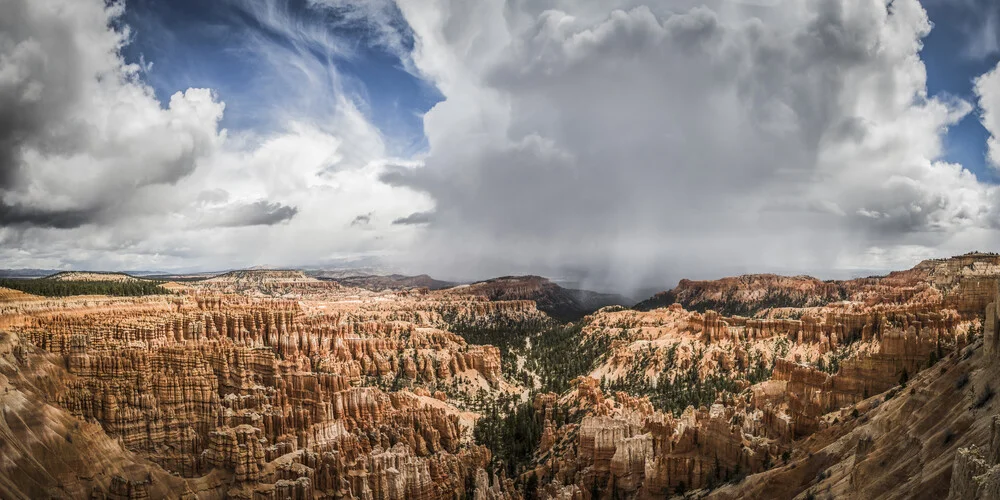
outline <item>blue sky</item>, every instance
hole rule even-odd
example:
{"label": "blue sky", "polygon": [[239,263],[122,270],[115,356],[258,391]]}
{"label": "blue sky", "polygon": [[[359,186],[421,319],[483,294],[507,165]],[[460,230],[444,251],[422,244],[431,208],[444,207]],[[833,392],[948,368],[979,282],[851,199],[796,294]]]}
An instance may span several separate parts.
{"label": "blue sky", "polygon": [[[127,61],[153,63],[144,78],[155,90],[160,102],[168,102],[171,93],[191,87],[213,88],[228,106],[221,126],[234,130],[251,130],[258,133],[267,133],[282,123],[275,119],[275,112],[288,105],[288,98],[294,89],[283,92],[275,82],[275,69],[253,48],[261,43],[273,44],[276,48],[290,48],[286,34],[264,25],[240,7],[245,4],[228,0],[206,2],[199,0],[130,0],[123,20],[132,30],[132,42],[124,49]],[[349,50],[347,54],[332,53],[320,43],[310,46],[306,56],[338,73],[342,80],[340,89],[330,88],[331,92],[341,91],[351,97],[386,139],[390,154],[405,157],[426,149],[421,116],[443,97],[434,87],[406,70],[398,55],[382,45],[370,28],[352,21],[335,9],[313,7],[303,0],[276,3],[287,5],[289,20],[324,32],[341,48]],[[405,50],[412,49],[413,37],[400,18],[399,33]],[[322,106],[315,119],[322,121]],[[297,76],[283,75],[293,83]]]}
{"label": "blue sky", "polygon": [[[264,134],[279,124],[272,112],[285,104],[283,95],[267,85],[272,71],[248,45],[248,37],[262,36],[280,47],[284,34],[270,30],[239,9],[239,3],[229,0],[206,2],[195,0],[131,0],[124,21],[133,29],[133,41],[124,51],[128,61],[154,63],[145,77],[163,103],[173,92],[191,87],[214,88],[227,106],[222,125],[232,130],[251,130]],[[393,155],[406,157],[426,149],[421,115],[443,98],[433,86],[407,71],[396,54],[379,44],[368,28],[345,21],[336,10],[312,8],[303,0],[288,2],[289,14],[307,26],[320,27],[355,51],[350,55],[325,59],[321,47],[314,52],[319,61],[334,66],[343,79],[343,91],[353,96],[370,122],[382,132]],[[991,24],[1000,16],[1000,5],[987,0],[928,0],[923,3],[935,27],[926,39],[922,54],[928,73],[928,91],[931,96],[955,96],[975,104],[971,81],[993,67],[1000,58]],[[946,159],[963,165],[984,181],[1000,182],[1000,175],[986,165],[985,152],[988,133],[979,121],[977,109],[949,131],[946,140]],[[400,17],[399,26],[406,50],[412,47],[412,34]]]}
{"label": "blue sky", "polygon": [[[824,272],[905,268],[922,259],[1000,247],[1000,170],[985,159],[1000,160],[1000,5],[994,0],[782,0],[746,10],[729,0],[551,0],[527,1],[319,0],[16,0],[0,3],[0,23],[7,23],[16,43],[0,46],[0,59],[17,78],[0,89],[0,102],[16,104],[14,126],[0,132],[0,256],[22,267],[205,269],[260,265],[300,266],[360,257],[383,258],[398,269],[458,279],[516,273],[564,275],[566,269],[586,269],[621,288],[713,273],[723,261],[747,271]],[[121,44],[121,23],[130,27],[128,44]],[[927,37],[925,9],[935,27]]]}
{"label": "blue sky", "polygon": [[[932,0],[924,3],[934,27],[930,35],[924,39],[924,48],[921,54],[927,68],[927,82],[929,95],[951,95],[962,98],[971,103],[976,103],[976,98],[973,92],[973,79],[994,67],[1000,59],[1000,53],[996,52],[996,34],[987,30],[987,23],[1000,14],[1000,5],[990,0]],[[947,159],[963,165],[984,181],[1000,182],[1000,176],[986,165],[985,156],[986,142],[989,135],[978,118],[979,112],[978,108],[950,130],[946,139]]]}

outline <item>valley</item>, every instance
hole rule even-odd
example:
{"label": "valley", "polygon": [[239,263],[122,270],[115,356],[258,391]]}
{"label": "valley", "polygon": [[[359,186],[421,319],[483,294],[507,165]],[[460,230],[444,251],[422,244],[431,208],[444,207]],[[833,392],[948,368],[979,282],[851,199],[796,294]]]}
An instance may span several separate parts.
{"label": "valley", "polygon": [[[613,296],[566,289],[538,276],[509,277],[455,286],[424,276],[319,278],[296,270],[246,270],[181,281],[148,281],[122,274],[72,273],[0,289],[0,498],[451,499],[551,498],[564,500],[685,498],[995,498],[1000,489],[1000,425],[995,421],[1000,329],[997,314],[1000,255],[976,253],[921,263],[912,269],[868,278],[827,282],[804,276],[750,275],[711,281],[686,281],[631,308]],[[41,294],[59,283],[93,283],[65,293]],[[140,282],[157,289],[112,294]]]}

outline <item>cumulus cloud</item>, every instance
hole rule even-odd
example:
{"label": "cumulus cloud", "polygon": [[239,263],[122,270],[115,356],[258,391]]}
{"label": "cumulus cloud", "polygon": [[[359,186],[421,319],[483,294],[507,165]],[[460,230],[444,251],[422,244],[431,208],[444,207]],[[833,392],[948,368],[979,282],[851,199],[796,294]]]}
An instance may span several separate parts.
{"label": "cumulus cloud", "polygon": [[356,214],[378,210],[391,220],[428,205],[427,197],[377,182],[386,165],[408,163],[388,158],[381,133],[368,122],[357,102],[340,85],[340,75],[332,61],[346,44],[321,30],[321,19],[309,24],[289,17],[279,3],[256,4],[244,13],[269,33],[253,32],[243,48],[289,97],[288,101],[269,101],[258,110],[274,122],[268,130],[227,132],[219,127],[225,108],[222,98],[210,89],[183,89],[161,103],[142,79],[142,69],[123,60],[122,49],[130,39],[129,29],[119,22],[125,5],[101,0],[11,1],[0,5],[0,185],[0,259],[10,266],[43,267],[206,269],[262,264],[299,265],[390,251],[412,236],[412,229],[388,227],[378,233],[349,224]]}
{"label": "cumulus cloud", "polygon": [[391,223],[394,225],[417,225],[430,223],[433,218],[433,212],[415,212],[407,216],[396,219]]}
{"label": "cumulus cloud", "polygon": [[87,1],[37,2],[14,0],[0,7],[0,126],[0,224],[34,225],[64,228],[100,221],[112,221],[121,215],[116,207],[149,186],[175,183],[195,170],[198,161],[223,138],[216,126],[224,108],[207,89],[192,89],[172,96],[166,108],[162,108],[149,89],[137,81],[138,66],[126,64],[119,54],[129,32],[107,27],[122,12],[122,5]]}
{"label": "cumulus cloud", "polygon": [[[260,265],[310,265],[356,258],[385,258],[416,271],[463,279],[524,272],[588,279],[597,286],[669,286],[672,279],[765,270],[833,275],[836,270],[900,268],[923,258],[988,248],[997,242],[998,192],[962,167],[942,160],[942,134],[974,109],[964,100],[929,96],[919,49],[932,26],[917,0],[826,0],[736,2],[725,0],[615,1],[309,0],[307,17],[282,2],[233,1],[242,9],[242,56],[258,61],[258,111],[271,125],[265,130],[222,131],[225,96],[208,89],[186,89],[161,103],[143,82],[143,68],[124,62],[120,51],[130,38],[126,27],[114,28],[124,6],[97,0],[13,0],[0,6],[0,220],[0,258],[11,265],[50,267],[201,269]],[[366,96],[336,66],[356,59],[357,40],[330,31],[330,21],[397,55],[403,67],[434,85],[445,98],[423,117],[429,150],[413,158],[392,158],[388,138],[368,120]],[[1000,78],[994,69],[975,84],[984,125],[995,137],[1000,133]],[[1000,146],[991,138],[990,159],[1000,165]]]}
{"label": "cumulus cloud", "polygon": [[897,248],[923,248],[932,253],[951,251],[960,231],[990,227],[996,194],[962,167],[942,162],[942,133],[972,110],[970,103],[927,96],[926,71],[918,53],[931,25],[917,0],[817,0],[786,2],[773,9],[710,1],[704,6],[681,0],[648,6],[630,2],[477,2],[400,0],[399,4],[417,39],[413,59],[417,68],[447,97],[424,117],[430,148],[422,168],[388,174],[386,181],[429,194],[437,207],[423,247],[430,250],[415,266],[433,265],[443,250],[458,256],[437,272],[491,274],[517,268],[554,274],[563,269],[585,269],[624,286],[741,269],[804,270],[814,272],[846,267],[864,267]]}

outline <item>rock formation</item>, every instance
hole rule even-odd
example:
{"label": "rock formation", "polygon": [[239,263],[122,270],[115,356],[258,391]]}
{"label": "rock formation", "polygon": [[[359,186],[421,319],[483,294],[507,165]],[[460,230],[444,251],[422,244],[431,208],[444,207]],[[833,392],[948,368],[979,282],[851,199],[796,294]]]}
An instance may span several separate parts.
{"label": "rock formation", "polygon": [[[475,492],[478,474],[490,462],[490,451],[471,442],[473,416],[448,403],[446,393],[458,394],[479,390],[502,391],[510,385],[501,377],[499,352],[492,346],[469,345],[460,337],[441,328],[441,309],[472,315],[483,313],[537,314],[530,303],[503,304],[476,299],[428,297],[406,293],[376,294],[307,278],[294,273],[268,271],[261,273],[239,273],[190,285],[183,296],[125,299],[102,298],[41,301],[16,294],[5,294],[3,326],[17,343],[11,352],[32,352],[34,369],[44,360],[48,382],[34,382],[32,399],[56,404],[64,418],[102,433],[120,456],[134,456],[135,465],[107,477],[81,476],[63,480],[57,495],[114,498],[147,498],[161,496],[163,470],[181,477],[171,481],[181,491],[214,476],[215,487],[200,497],[261,498],[444,498]],[[36,457],[6,449],[7,478],[17,477]],[[507,499],[513,492],[507,481],[482,482],[483,495]],[[13,481],[8,490],[12,497],[41,494],[37,484]]]}
{"label": "rock formation", "polygon": [[[310,277],[300,271],[238,271],[199,281],[167,284],[174,294],[143,297],[78,296],[52,300],[0,288],[0,497],[322,499],[470,498],[488,500],[531,497],[573,500],[663,498],[688,492],[713,498],[878,497],[995,498],[1000,492],[1000,426],[995,409],[1000,360],[1000,256],[974,254],[929,262],[886,276],[826,283],[812,278],[757,275],[682,284],[635,309],[604,307],[560,331],[544,330],[557,323],[541,310],[583,312],[584,299],[539,277],[505,278],[440,290],[406,287],[372,290]],[[478,444],[483,420],[510,424],[497,409],[500,401],[514,401],[537,432],[513,474],[498,460],[512,443]],[[555,356],[544,359],[577,367],[572,383],[545,393],[526,358],[543,351],[546,333],[559,334],[592,355],[583,366]],[[472,344],[465,339],[483,327],[498,337],[498,346]],[[502,335],[528,335],[516,350]]]}
{"label": "rock formation", "polygon": [[[924,384],[940,363],[953,363],[976,345],[979,331],[985,330],[987,346],[1000,346],[995,309],[980,319],[995,294],[1000,261],[995,256],[965,256],[950,260],[926,262],[909,271],[848,282],[822,282],[809,278],[762,275],[707,282],[684,282],[672,293],[679,303],[644,310],[604,309],[584,320],[585,338],[606,340],[610,352],[575,390],[559,399],[558,406],[583,414],[579,423],[556,425],[547,421],[537,473],[543,477],[541,491],[553,498],[593,498],[596,493],[624,498],[661,498],[694,489],[707,489],[722,497],[785,496],[826,491],[810,483],[827,484],[825,469],[836,461],[828,447],[823,458],[799,458],[803,452],[814,454],[868,419],[907,421],[915,416],[892,411],[896,401],[908,400],[908,411],[928,397],[941,397],[956,423],[953,430],[942,430],[933,422],[923,422],[921,432],[958,433],[968,425],[953,404],[955,393],[945,391],[946,381],[915,394],[907,393]],[[739,394],[719,392],[713,404],[673,409],[661,390],[682,383],[696,392],[700,386],[691,379],[703,384],[723,380]],[[855,474],[833,497],[872,498],[891,490],[887,484],[872,484],[886,475],[872,470],[868,476]],[[993,494],[985,475],[993,463],[975,450],[963,452],[964,465],[980,495]],[[855,436],[836,453],[878,453],[881,446],[874,433],[868,437]],[[805,459],[807,478],[788,486],[761,478],[777,477]],[[746,316],[685,310],[682,298],[690,305],[709,303],[747,312]],[[948,494],[948,471],[931,476],[940,495]],[[934,460],[949,467],[956,448],[951,446],[941,454],[934,450]],[[892,445],[910,448],[921,438],[909,434]],[[722,485],[749,475],[750,489]],[[613,391],[605,395],[597,382]]]}

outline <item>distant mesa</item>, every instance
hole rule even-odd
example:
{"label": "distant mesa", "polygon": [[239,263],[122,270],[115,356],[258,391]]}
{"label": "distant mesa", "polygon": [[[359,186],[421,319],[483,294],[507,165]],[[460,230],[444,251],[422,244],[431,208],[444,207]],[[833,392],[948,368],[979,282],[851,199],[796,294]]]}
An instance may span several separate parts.
{"label": "distant mesa", "polygon": [[[822,280],[809,276],[784,276],[772,274],[753,274],[702,281],[682,279],[674,289],[658,293],[634,306],[634,310],[645,311],[679,304],[686,310],[701,312],[711,310],[728,316],[759,316],[768,314],[770,309],[819,307],[848,299],[863,289],[896,290],[895,294],[913,294],[928,293],[927,288],[932,286],[948,292],[955,291],[962,292],[965,287],[980,286],[982,281],[995,279],[1000,272],[1000,255],[993,253],[972,252],[949,258],[924,260],[909,270],[891,272],[886,275],[843,280]],[[978,310],[979,306],[959,303],[955,293],[946,303],[964,313]]]}
{"label": "distant mesa", "polygon": [[447,293],[483,297],[495,301],[530,300],[536,303],[539,310],[560,321],[574,321],[607,305],[626,305],[631,302],[621,296],[576,289],[565,288],[543,277],[530,275],[522,276],[507,276],[466,284],[460,284],[436,279],[426,274],[411,276],[399,274],[379,274],[337,270],[311,272],[307,273],[321,280],[333,281],[343,286],[360,288],[378,292],[389,290],[425,289],[434,291],[443,290]]}
{"label": "distant mesa", "polygon": [[43,279],[59,281],[77,281],[100,282],[131,282],[146,281],[145,279],[136,277],[120,272],[104,272],[82,271],[62,271],[43,278]]}
{"label": "distant mesa", "polygon": [[845,299],[847,292],[845,282],[832,281],[826,282],[807,276],[795,276],[789,277],[770,274],[755,274],[704,281],[681,280],[676,288],[658,294],[635,305],[635,310],[646,311],[678,303],[689,310],[700,312],[714,310],[727,315],[749,315],[758,310],[777,307],[815,307]]}
{"label": "distant mesa", "polygon": [[64,271],[40,278],[0,278],[0,286],[6,289],[15,290],[34,296],[61,297],[80,295],[134,296],[170,294],[172,290],[162,287],[164,283],[160,281],[135,277],[125,273],[78,271]]}
{"label": "distant mesa", "polygon": [[433,278],[425,274],[414,276],[408,276],[399,274],[381,275],[362,275],[330,276],[326,273],[317,273],[316,278],[333,281],[345,286],[362,288],[373,291],[394,290],[402,290],[424,288],[431,290],[440,290],[455,287],[456,283],[439,280]]}
{"label": "distant mesa", "polygon": [[456,287],[450,290],[454,293],[483,296],[495,301],[518,300],[530,300],[535,302],[538,309],[560,321],[574,321],[603,307],[614,305],[626,305],[630,302],[623,297],[613,294],[607,294],[583,290],[564,288],[543,277],[529,275],[527,276],[506,276]]}
{"label": "distant mesa", "polygon": [[[526,498],[1000,498],[1000,419],[997,415],[1000,366],[1000,256],[975,254],[924,262],[906,271],[842,281],[759,273],[705,281],[685,280],[634,309],[604,306],[623,303],[620,297],[570,288],[539,276],[509,276],[433,290],[447,284],[431,277],[271,269],[235,270],[202,279],[162,284],[126,273],[67,272],[40,279],[0,279],[0,364],[0,498],[177,498],[319,498],[516,500]],[[38,294],[87,296],[41,298],[10,287],[33,287]]]}
{"label": "distant mesa", "polygon": [[303,271],[297,270],[250,269],[245,270],[238,270],[232,271],[207,279],[206,283],[220,283],[246,281],[273,282],[314,282],[319,281],[314,278],[307,276]]}
{"label": "distant mesa", "polygon": [[40,278],[48,276],[59,272],[59,270],[49,269],[25,268],[19,269],[0,269],[0,278],[12,278],[19,279]]}

